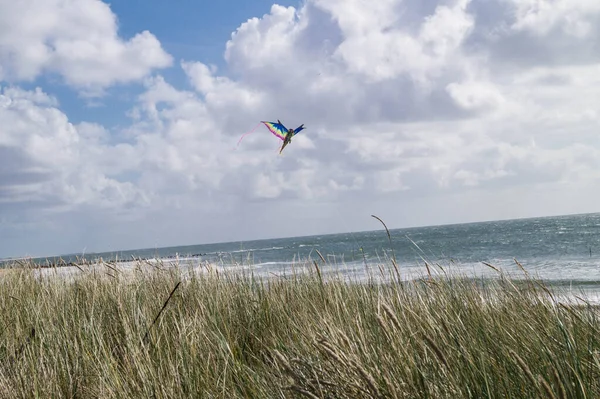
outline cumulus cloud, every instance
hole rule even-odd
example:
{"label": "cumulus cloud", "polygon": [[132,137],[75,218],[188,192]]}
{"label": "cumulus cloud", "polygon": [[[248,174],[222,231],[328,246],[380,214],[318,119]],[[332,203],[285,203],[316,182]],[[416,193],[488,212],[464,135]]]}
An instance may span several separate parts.
{"label": "cumulus cloud", "polygon": [[144,31],[127,40],[119,37],[116,17],[107,4],[99,0],[24,0],[15,2],[7,1],[0,1],[0,80],[15,82],[24,80],[30,81],[44,73],[55,73],[62,77],[66,83],[82,90],[96,92],[114,84],[131,82],[143,78],[154,69],[171,66],[172,58],[162,48],[157,38],[148,31]]}
{"label": "cumulus cloud", "polygon": [[[106,231],[133,231],[133,221],[145,227],[135,233],[140,243],[167,237],[161,226],[170,226],[168,235],[184,242],[209,241],[372,228],[354,221],[359,214],[379,213],[395,226],[591,211],[600,186],[600,152],[597,147],[598,98],[600,58],[594,50],[600,41],[599,7],[592,1],[415,1],[306,0],[299,8],[274,5],[268,14],[251,18],[239,26],[224,47],[225,69],[188,58],[175,65],[187,77],[188,89],[177,88],[160,75],[147,76],[151,70],[170,65],[170,59],[150,32],[125,41],[117,36],[115,17],[104,3],[82,0],[77,5],[92,3],[98,13],[81,8],[51,8],[56,18],[17,39],[1,33],[10,24],[0,19],[0,43],[11,42],[13,47],[0,45],[0,70],[5,78],[29,79],[47,70],[60,74],[74,87],[102,86],[144,78],[144,91],[127,111],[131,125],[111,131],[100,125],[88,123],[71,124],[55,99],[41,89],[26,91],[15,86],[4,87],[0,99],[0,150],[14,167],[0,166],[0,202],[11,205],[11,213],[0,208],[0,219],[14,224],[14,210],[23,207],[68,211],[79,216],[101,208],[106,216],[88,222]],[[280,142],[261,126],[235,147],[240,136],[261,121],[279,119],[291,127],[304,123],[308,126],[279,157],[277,153]],[[56,30],[58,22],[72,19],[93,25],[94,30]],[[61,51],[74,44],[91,51]],[[68,58],[75,54],[88,54],[85,62]],[[90,66],[89,62],[108,54],[113,57]],[[126,73],[116,73],[125,65],[133,65]],[[45,3],[39,2],[34,9],[41,13]],[[66,39],[67,47],[54,45]]]}
{"label": "cumulus cloud", "polygon": [[56,108],[56,100],[39,90],[27,92],[17,88],[2,88],[0,92],[0,120],[2,124],[2,133],[0,137],[0,152],[4,153],[2,170],[0,172],[0,203],[19,203],[25,205],[32,203],[37,207],[72,209],[72,205],[86,203],[101,207],[121,208],[134,201],[143,203],[143,196],[132,182],[120,182],[107,176],[120,173],[124,169],[120,158],[131,159],[131,154],[127,145],[107,146],[102,143],[102,137],[108,133],[100,126],[85,123],[77,126],[69,122],[67,116]]}

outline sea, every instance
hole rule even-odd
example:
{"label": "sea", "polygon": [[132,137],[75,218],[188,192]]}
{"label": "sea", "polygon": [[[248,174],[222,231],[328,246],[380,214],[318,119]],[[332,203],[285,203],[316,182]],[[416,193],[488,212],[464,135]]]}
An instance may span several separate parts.
{"label": "sea", "polygon": [[447,225],[392,229],[387,232],[383,226],[379,230],[298,237],[281,238],[158,248],[137,249],[85,254],[65,254],[59,257],[38,258],[33,260],[40,264],[74,263],[83,256],[89,260],[117,261],[124,265],[131,264],[134,258],[155,262],[160,259],[164,262],[176,262],[181,265],[202,266],[210,265],[225,270],[242,270],[267,277],[287,275],[312,268],[316,262],[322,273],[349,276],[360,281],[384,274],[393,269],[394,262],[401,279],[420,278],[430,273],[437,275],[457,274],[477,278],[499,276],[498,270],[515,278],[530,276],[538,278],[555,287],[561,287],[571,292],[582,292],[600,298],[600,213],[584,214]]}

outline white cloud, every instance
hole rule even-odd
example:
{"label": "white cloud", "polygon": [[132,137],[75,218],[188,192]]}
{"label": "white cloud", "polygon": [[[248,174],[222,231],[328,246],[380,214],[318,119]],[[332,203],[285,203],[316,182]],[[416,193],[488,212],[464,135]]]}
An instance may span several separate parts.
{"label": "white cloud", "polygon": [[0,122],[2,129],[0,136],[0,150],[3,154],[3,169],[0,173],[0,203],[21,203],[27,207],[33,202],[43,208],[72,209],[73,205],[84,203],[118,209],[133,201],[143,204],[143,196],[132,182],[120,182],[107,176],[125,171],[132,154],[129,145],[108,146],[102,143],[102,137],[108,133],[101,127],[87,123],[77,126],[69,122],[67,116],[56,107],[56,101],[38,89],[29,92],[16,88],[0,88]]}
{"label": "white cloud", "polygon": [[[181,60],[179,66],[188,80],[189,90],[178,89],[161,76],[145,77],[153,69],[169,65],[159,43],[148,33],[140,43],[117,38],[114,18],[106,5],[81,0],[81,4],[94,3],[101,17],[95,26],[114,43],[98,49],[122,48],[109,64],[99,64],[96,72],[106,67],[108,77],[96,77],[93,69],[87,79],[78,80],[77,68],[86,68],[84,61],[73,69],[49,59],[59,56],[40,39],[57,25],[51,22],[27,34],[19,56],[1,64],[4,75],[17,73],[16,64],[27,63],[19,78],[33,77],[47,69],[63,74],[66,81],[76,86],[115,84],[120,63],[139,63],[124,80],[144,79],[145,89],[129,112],[131,125],[113,132],[98,124],[71,124],[54,99],[43,91],[5,87],[0,98],[0,152],[11,154],[14,170],[0,169],[0,201],[22,204],[30,200],[45,201],[31,206],[74,211],[105,209],[91,224],[132,231],[131,220],[143,226],[138,239],[172,238],[187,241],[211,241],[343,230],[340,220],[349,221],[380,210],[393,209],[388,225],[409,225],[588,211],[595,206],[593,200],[600,192],[600,153],[597,133],[600,80],[600,58],[589,50],[600,43],[597,6],[592,2],[492,0],[488,2],[395,0],[375,1],[307,0],[299,9],[274,5],[268,14],[243,22],[225,46],[226,67],[222,72],[212,65],[194,60]],[[304,123],[307,127],[279,157],[280,142],[261,125],[236,147],[239,138],[262,120],[278,119],[292,127]],[[66,36],[76,43],[93,46],[99,36],[75,29]],[[89,11],[76,9],[50,13],[67,19]],[[142,49],[151,48],[150,57],[134,57]],[[90,53],[88,61],[106,53]],[[571,194],[579,189],[585,196]]]}
{"label": "white cloud", "polygon": [[23,80],[32,80],[44,73],[55,73],[61,76],[67,84],[95,94],[100,90],[114,84],[131,82],[143,78],[154,69],[170,66],[172,62],[171,56],[163,50],[157,38],[146,30],[127,40],[120,38],[117,31],[117,20],[107,4],[99,0],[24,0],[14,2],[0,0],[0,79],[15,82]]}
{"label": "white cloud", "polygon": [[597,1],[589,0],[570,1],[566,0],[512,0],[516,9],[516,21],[512,24],[512,28],[516,30],[526,30],[541,36],[548,34],[552,30],[559,27],[565,34],[573,36],[579,39],[585,39],[593,30],[593,26],[600,14],[600,5]]}
{"label": "white cloud", "polygon": [[477,111],[494,109],[500,106],[504,101],[502,96],[497,87],[487,82],[483,83],[470,81],[460,83],[454,82],[449,84],[446,89],[459,106],[467,110],[473,110]]}

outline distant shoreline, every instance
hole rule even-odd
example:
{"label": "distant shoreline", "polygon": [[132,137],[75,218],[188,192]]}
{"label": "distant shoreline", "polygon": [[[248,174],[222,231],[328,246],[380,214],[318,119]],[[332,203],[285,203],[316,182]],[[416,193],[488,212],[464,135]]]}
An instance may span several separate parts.
{"label": "distant shoreline", "polygon": [[81,266],[94,265],[103,263],[110,264],[115,264],[131,262],[140,262],[160,259],[161,260],[175,260],[181,257],[186,258],[200,258],[207,255],[205,254],[194,254],[182,256],[178,255],[168,256],[163,256],[159,258],[153,257],[139,257],[131,256],[131,259],[122,258],[120,259],[106,260],[101,257],[91,260],[84,257],[80,258],[77,262],[70,261],[68,262],[61,257],[57,257],[59,261],[50,261],[49,258],[20,258],[0,260],[0,268],[4,268],[11,264],[16,265],[27,263],[29,263],[29,266],[33,265],[40,268],[50,268],[76,266]]}

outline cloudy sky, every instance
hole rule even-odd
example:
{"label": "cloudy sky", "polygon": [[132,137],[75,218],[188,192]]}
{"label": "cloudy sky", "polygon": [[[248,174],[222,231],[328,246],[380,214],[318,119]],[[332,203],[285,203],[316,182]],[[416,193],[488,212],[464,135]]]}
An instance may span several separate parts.
{"label": "cloudy sky", "polygon": [[[142,248],[377,229],[382,226],[369,216],[376,213],[390,228],[599,211],[600,189],[600,3],[596,0],[343,0],[270,1],[222,0],[217,2],[116,0],[110,4],[97,0],[0,0],[0,257]],[[278,156],[280,141],[261,126],[235,147],[241,135],[255,127],[260,120],[279,119],[291,128],[303,123],[308,127]]]}

